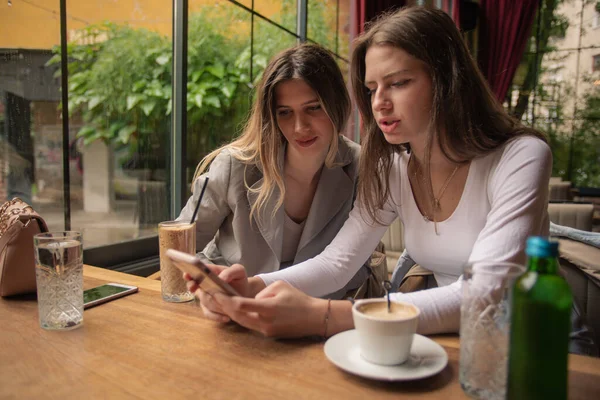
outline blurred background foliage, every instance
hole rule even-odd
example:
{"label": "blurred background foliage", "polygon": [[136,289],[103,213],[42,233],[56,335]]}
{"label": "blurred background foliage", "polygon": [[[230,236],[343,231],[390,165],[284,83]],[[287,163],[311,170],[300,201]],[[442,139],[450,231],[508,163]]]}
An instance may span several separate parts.
{"label": "blurred background foliage", "polygon": [[[580,86],[577,98],[574,85],[576,80],[569,77],[564,65],[573,52],[562,49],[557,44],[562,44],[569,29],[577,31],[579,36],[598,35],[594,31],[579,26],[579,14],[576,14],[577,21],[571,20],[561,13],[561,7],[567,3],[573,5],[573,0],[541,0],[539,12],[534,21],[525,53],[513,81],[513,90],[508,92],[505,105],[509,113],[526,124],[542,131],[547,134],[553,155],[553,168],[552,175],[572,182],[575,187],[600,187],[600,86],[590,85],[582,95]],[[598,79],[600,75],[596,72],[589,74],[582,74],[579,78],[580,82],[592,82]]]}
{"label": "blurred background foliage", "polygon": [[[69,70],[69,112],[82,118],[82,126],[77,135],[86,145],[99,139],[112,146],[119,154],[127,154],[118,162],[126,169],[165,170],[167,151],[171,126],[172,100],[172,47],[171,38],[149,30],[110,23],[89,26],[77,32],[76,39],[68,43]],[[296,37],[285,33],[279,28],[257,18],[255,22],[253,49],[250,40],[250,18],[247,12],[237,7],[215,7],[205,6],[190,14],[188,30],[187,133],[187,169],[193,173],[195,166],[208,152],[230,140],[242,130],[252,102],[253,90],[270,58],[279,51],[297,43]],[[335,51],[335,9],[328,9],[324,3],[312,0],[309,4],[310,22],[310,39]],[[282,0],[280,15],[273,18],[286,27],[295,26],[295,0]],[[60,64],[60,47],[56,46],[49,65]]]}

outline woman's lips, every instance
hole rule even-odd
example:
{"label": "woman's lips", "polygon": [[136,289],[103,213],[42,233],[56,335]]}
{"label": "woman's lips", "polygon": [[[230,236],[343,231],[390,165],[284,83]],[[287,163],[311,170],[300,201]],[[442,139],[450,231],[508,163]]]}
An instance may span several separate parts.
{"label": "woman's lips", "polygon": [[308,147],[315,143],[317,139],[317,137],[313,137],[313,138],[306,140],[296,140],[296,142],[299,146],[304,147]]}
{"label": "woman's lips", "polygon": [[386,123],[380,123],[379,126],[383,133],[387,134],[391,133],[395,130],[398,125],[400,121],[399,120],[395,121]]}

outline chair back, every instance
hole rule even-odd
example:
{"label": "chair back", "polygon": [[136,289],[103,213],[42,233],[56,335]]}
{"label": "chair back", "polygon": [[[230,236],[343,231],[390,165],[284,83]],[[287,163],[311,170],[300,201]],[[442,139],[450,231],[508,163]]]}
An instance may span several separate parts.
{"label": "chair back", "polygon": [[587,203],[549,203],[548,208],[550,221],[556,224],[573,228],[586,231],[592,231],[594,207],[593,204]]}
{"label": "chair back", "polygon": [[559,260],[561,272],[569,284],[573,294],[573,298],[581,311],[588,325],[594,332],[594,338],[597,345],[600,345],[600,249],[584,243],[567,239],[559,239]]}
{"label": "chair back", "polygon": [[549,184],[549,201],[567,201],[573,199],[572,190],[572,183],[569,181],[552,182],[552,180]]}

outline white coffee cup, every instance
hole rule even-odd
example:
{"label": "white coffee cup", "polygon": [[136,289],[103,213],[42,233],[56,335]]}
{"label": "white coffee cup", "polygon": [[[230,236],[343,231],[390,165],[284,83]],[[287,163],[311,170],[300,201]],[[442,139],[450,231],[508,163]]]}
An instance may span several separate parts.
{"label": "white coffee cup", "polygon": [[413,340],[417,327],[420,310],[412,304],[401,302],[391,302],[391,313],[387,309],[387,299],[381,298],[379,299],[368,299],[357,301],[353,306],[352,311],[355,328],[358,334],[360,351],[361,355],[365,360],[374,364],[385,365],[395,365],[403,363],[408,359]]}

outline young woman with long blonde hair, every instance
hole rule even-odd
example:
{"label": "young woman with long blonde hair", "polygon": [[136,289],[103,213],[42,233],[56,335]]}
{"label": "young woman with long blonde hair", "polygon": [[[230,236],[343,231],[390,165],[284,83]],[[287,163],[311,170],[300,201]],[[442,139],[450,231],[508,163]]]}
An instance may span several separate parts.
{"label": "young woman with long blonde hair", "polygon": [[[317,256],[332,241],[345,222],[353,205],[358,169],[360,146],[342,136],[350,111],[350,100],[341,72],[330,52],[320,46],[305,44],[284,51],[274,57],[267,66],[257,87],[255,102],[248,122],[240,137],[211,153],[201,161],[194,177],[194,193],[177,219],[190,220],[206,176],[210,179],[196,219],[197,251],[206,262],[223,266],[244,265],[249,276],[277,271]],[[346,290],[358,287],[369,276],[366,268],[356,270],[352,281],[326,295],[339,298]]]}

